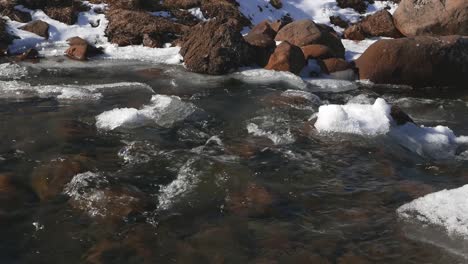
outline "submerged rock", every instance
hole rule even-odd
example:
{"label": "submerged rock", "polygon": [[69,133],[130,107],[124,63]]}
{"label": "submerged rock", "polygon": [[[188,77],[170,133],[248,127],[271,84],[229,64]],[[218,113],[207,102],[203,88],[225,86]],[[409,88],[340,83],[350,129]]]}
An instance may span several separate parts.
{"label": "submerged rock", "polygon": [[369,47],[356,62],[356,65],[359,70],[360,79],[369,80],[375,83],[400,84],[410,85],[419,87],[424,86],[437,86],[464,85],[468,80],[468,38],[463,36],[457,36],[435,37],[424,36],[420,37],[396,39],[392,40],[380,40]]}
{"label": "submerged rock", "polygon": [[395,26],[406,36],[433,35],[468,35],[468,1],[464,0],[445,0],[447,1],[433,0],[418,1],[410,0],[402,0],[394,14]]}
{"label": "submerged rock", "polygon": [[273,203],[273,198],[271,194],[263,187],[253,183],[249,183],[243,191],[238,192],[234,192],[229,195],[227,199],[227,209],[231,212],[237,215],[244,216],[260,216],[266,214],[270,210]]}
{"label": "submerged rock", "polygon": [[228,73],[242,66],[250,64],[251,59],[251,48],[237,29],[237,21],[233,20],[229,20],[225,22],[218,20],[211,20],[193,27],[189,34],[185,38],[180,52],[184,59],[185,65],[190,71],[215,75]]}
{"label": "submerged rock", "polygon": [[306,63],[302,49],[294,45],[293,45],[286,41],[285,41],[278,45],[274,52],[269,59],[268,63],[264,68],[270,70],[283,71],[287,71],[291,72],[295,74],[299,74],[304,67]]}
{"label": "submerged rock", "polygon": [[319,44],[324,45],[328,47],[339,57],[344,57],[345,50],[343,45],[340,39],[332,29],[325,26],[316,24],[311,20],[303,20],[295,21],[283,27],[278,33],[275,38],[276,41],[286,41],[296,46],[301,47],[306,46],[312,44]]}

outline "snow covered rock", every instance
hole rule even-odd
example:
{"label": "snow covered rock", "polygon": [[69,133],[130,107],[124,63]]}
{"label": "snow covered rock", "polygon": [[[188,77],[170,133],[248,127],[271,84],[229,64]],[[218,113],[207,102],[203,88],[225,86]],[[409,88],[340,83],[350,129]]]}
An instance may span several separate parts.
{"label": "snow covered rock", "polygon": [[180,52],[184,59],[185,65],[190,71],[215,75],[224,74],[232,71],[241,66],[250,64],[251,59],[251,48],[237,29],[238,22],[235,20],[222,21],[217,19],[201,23],[191,29],[184,41]]}
{"label": "snow covered rock", "polygon": [[306,63],[302,50],[297,46],[293,45],[286,41],[285,41],[276,47],[274,52],[269,59],[268,63],[264,68],[270,70],[283,71],[288,71],[298,75],[304,67]]}
{"label": "snow covered rock", "polygon": [[445,0],[447,1],[433,0],[418,1],[410,0],[402,0],[394,14],[395,25],[405,36],[432,35],[468,35],[468,1],[464,0]]}
{"label": "snow covered rock", "polygon": [[468,83],[468,38],[463,36],[451,36],[439,37],[421,36],[413,38],[390,39],[380,40],[370,46],[356,61],[356,65],[359,70],[360,79],[369,80],[375,83],[380,83],[403,84],[419,87],[424,86],[439,86],[462,85]]}
{"label": "snow covered rock", "polygon": [[345,50],[343,45],[340,39],[333,30],[333,29],[323,25],[316,24],[311,20],[306,19],[292,22],[283,27],[278,33],[275,38],[276,41],[287,41],[292,44],[296,46],[301,47],[306,46],[312,44],[320,44],[324,45],[328,47],[336,54],[340,57],[344,57]]}

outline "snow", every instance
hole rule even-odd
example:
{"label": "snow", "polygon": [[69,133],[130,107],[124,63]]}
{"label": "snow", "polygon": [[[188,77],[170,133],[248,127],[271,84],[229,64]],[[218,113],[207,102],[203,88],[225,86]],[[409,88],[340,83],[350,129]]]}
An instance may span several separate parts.
{"label": "snow", "polygon": [[155,95],[152,96],[150,104],[144,106],[140,109],[130,108],[117,108],[102,113],[96,117],[96,128],[104,130],[112,130],[121,127],[125,127],[129,128],[143,126],[148,123],[152,123],[166,128],[170,127],[175,123],[185,119],[198,109],[193,104],[184,102],[178,96]]}
{"label": "snow", "polygon": [[465,185],[459,188],[450,190],[444,190],[426,195],[411,202],[403,205],[397,209],[397,213],[400,218],[407,220],[412,220],[421,222],[425,224],[433,225],[444,228],[450,235],[459,235],[464,237],[468,237],[468,185]]}
{"label": "snow", "polygon": [[190,13],[195,17],[201,21],[207,21],[209,20],[205,18],[203,14],[203,13],[199,7],[195,7],[197,8],[193,8],[186,10]]}

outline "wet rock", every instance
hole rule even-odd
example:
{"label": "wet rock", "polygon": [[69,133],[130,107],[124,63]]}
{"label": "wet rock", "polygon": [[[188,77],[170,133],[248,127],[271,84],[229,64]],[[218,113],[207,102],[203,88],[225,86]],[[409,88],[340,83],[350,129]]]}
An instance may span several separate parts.
{"label": "wet rock", "polygon": [[346,38],[354,40],[361,40],[367,37],[384,37],[399,38],[404,36],[398,31],[399,30],[395,27],[392,16],[387,10],[381,10],[371,15],[366,17],[358,23],[345,30],[344,34]]}
{"label": "wet rock", "polygon": [[21,54],[16,57],[16,60],[19,61],[32,61],[37,62],[39,58],[39,54],[37,50],[35,49],[28,49],[28,50]]}
{"label": "wet rock", "polygon": [[391,108],[391,112],[390,114],[392,118],[393,118],[397,125],[403,125],[407,123],[414,123],[414,122],[411,117],[398,107],[393,105]]}
{"label": "wet rock", "polygon": [[326,73],[326,74],[330,74],[335,72],[344,71],[352,68],[352,66],[348,62],[343,59],[339,58],[330,58],[328,59],[322,60],[320,64],[322,71]]}
{"label": "wet rock", "polygon": [[49,35],[48,32],[49,28],[49,24],[41,20],[37,20],[32,22],[31,22],[24,26],[20,28],[20,29],[33,33],[46,39],[48,39]]}
{"label": "wet rock", "polygon": [[193,27],[191,31],[184,39],[180,53],[184,58],[185,65],[190,71],[215,75],[227,73],[236,69],[241,66],[250,64],[251,56],[251,48],[234,25],[238,23],[234,20],[230,20],[224,23],[219,20],[212,20],[210,21],[201,23],[195,27]]}
{"label": "wet rock", "polygon": [[276,32],[272,29],[270,25],[270,21],[265,20],[260,23],[253,28],[244,38],[246,42],[250,44],[253,48],[253,54],[255,54],[255,61],[259,66],[264,67],[267,63],[276,46],[274,39]]}
{"label": "wet rock", "polygon": [[329,19],[332,24],[342,28],[347,28],[349,24],[348,21],[344,20],[341,16],[330,16]]}
{"label": "wet rock", "polygon": [[60,160],[54,160],[48,163],[35,168],[32,173],[31,180],[31,185],[38,197],[42,200],[47,200],[61,194],[66,184],[71,181],[74,175],[89,170],[91,166],[89,159],[80,155],[75,156]]}
{"label": "wet rock", "polygon": [[366,2],[363,0],[336,0],[337,3],[340,8],[351,8],[359,12],[360,13],[365,13],[367,9],[367,2]]}
{"label": "wet rock", "polygon": [[239,23],[232,23],[231,26],[234,26],[236,30],[242,30],[244,27],[252,25],[251,24],[250,20],[243,15],[239,10],[237,6],[238,5],[236,1],[226,0],[201,0],[201,10],[206,18],[216,18],[216,19],[224,22],[231,19],[236,21]]}
{"label": "wet rock", "polygon": [[283,41],[280,45],[277,46],[274,52],[269,59],[268,63],[264,68],[270,70],[283,71],[287,71],[291,72],[295,74],[299,74],[304,67],[306,63],[303,52],[302,52],[301,48],[291,44],[287,41]]}
{"label": "wet rock", "polygon": [[336,56],[331,50],[331,49],[324,45],[316,44],[311,44],[313,45],[309,45],[301,47],[303,53],[306,60],[313,59],[326,59],[331,58]]}
{"label": "wet rock", "polygon": [[396,39],[390,40],[380,40],[369,47],[360,58],[356,60],[356,65],[359,70],[360,79],[365,79],[377,83],[405,84],[418,87],[425,86],[448,86],[452,85],[456,86],[465,84],[468,80],[468,38],[461,36],[431,37],[426,36]]}
{"label": "wet rock", "polygon": [[423,35],[468,35],[468,1],[462,0],[445,0],[447,1],[433,0],[418,1],[408,0],[402,0],[394,14],[394,19],[396,27],[398,28],[400,32],[409,37]]}
{"label": "wet rock", "polygon": [[103,54],[102,50],[93,46],[83,39],[78,37],[74,37],[67,40],[70,46],[65,52],[68,57],[72,59],[77,60],[84,61],[91,57],[98,55]]}
{"label": "wet rock", "polygon": [[365,39],[366,37],[366,35],[363,29],[360,25],[351,25],[350,27],[346,28],[346,30],[344,32],[344,38],[352,40],[360,41]]}
{"label": "wet rock", "polygon": [[63,138],[64,141],[78,141],[83,140],[86,138],[94,136],[96,133],[96,127],[93,125],[89,125],[85,123],[75,120],[61,120],[57,125],[55,132],[59,137]]}
{"label": "wet rock", "polygon": [[0,215],[2,212],[9,211],[17,210],[23,207],[26,203],[34,200],[34,197],[26,190],[18,185],[14,180],[14,175],[7,173],[0,173]]}
{"label": "wet rock", "polygon": [[[16,9],[13,8],[15,7],[11,7],[9,8],[5,8],[1,13],[0,11],[0,15],[9,17],[12,20],[17,21],[23,23],[27,23],[31,21],[32,19],[31,15],[29,13],[20,11]],[[0,9],[1,11],[1,6]]]}
{"label": "wet rock", "polygon": [[253,183],[249,183],[245,189],[239,192],[234,192],[229,194],[227,198],[227,209],[234,214],[242,216],[261,216],[267,214],[271,209],[273,202],[273,196],[263,187]]}
{"label": "wet rock", "polygon": [[269,1],[270,5],[271,5],[275,8],[277,9],[281,9],[283,5],[282,4],[281,0],[271,0]]}
{"label": "wet rock", "polygon": [[158,36],[162,42],[170,42],[180,37],[188,29],[187,26],[173,22],[168,19],[160,17],[156,17],[146,12],[140,11],[133,11],[121,9],[114,9],[107,12],[107,17],[110,21],[106,30],[106,34],[111,42],[119,45],[120,46],[137,45],[142,44],[145,33],[154,37]]}
{"label": "wet rock", "polygon": [[227,145],[226,147],[226,151],[230,154],[236,155],[246,159],[248,159],[254,156],[260,152],[265,148],[273,146],[270,140],[266,138],[262,138],[259,140],[256,138],[248,137],[243,140],[239,142],[233,142]]}
{"label": "wet rock", "polygon": [[281,29],[278,33],[275,38],[276,41],[286,41],[296,46],[301,47],[306,46],[312,44],[319,44],[324,45],[330,48],[336,55],[340,57],[344,57],[345,50],[343,45],[340,39],[335,32],[331,28],[321,25],[316,24],[311,20],[299,20],[288,24]]}

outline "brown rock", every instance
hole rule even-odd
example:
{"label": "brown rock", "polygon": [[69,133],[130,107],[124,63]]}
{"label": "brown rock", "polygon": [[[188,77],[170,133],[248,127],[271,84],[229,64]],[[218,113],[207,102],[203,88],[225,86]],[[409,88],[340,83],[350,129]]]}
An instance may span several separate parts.
{"label": "brown rock", "polygon": [[426,0],[422,1],[406,0],[402,0],[394,14],[394,21],[396,26],[403,35],[411,37],[411,36],[428,35],[468,35],[468,1],[464,0],[447,0],[443,1],[437,0]]}
{"label": "brown rock", "polygon": [[224,23],[220,20],[211,20],[207,22],[201,23],[192,29],[185,39],[180,52],[184,58],[185,65],[191,71],[210,74],[224,74],[236,69],[241,66],[250,64],[251,56],[251,48],[233,24],[237,23],[234,19]]}
{"label": "brown rock", "polygon": [[391,108],[391,112],[390,114],[393,119],[396,123],[398,125],[403,125],[407,123],[414,123],[414,122],[411,117],[402,110],[397,106],[392,106]]}
{"label": "brown rock", "polygon": [[235,26],[236,30],[240,30],[245,27],[251,25],[250,20],[243,15],[238,9],[236,1],[224,0],[202,0],[200,8],[206,18],[216,18],[224,22],[228,20],[235,20],[239,23],[235,24],[234,23],[230,26]]}
{"label": "brown rock", "polygon": [[330,16],[329,19],[332,24],[342,28],[347,28],[349,24],[348,21],[344,20],[341,16]]}
{"label": "brown rock", "polygon": [[188,9],[200,6],[201,2],[201,0],[166,0],[163,2],[163,6],[170,9]]}
{"label": "brown rock", "polygon": [[85,40],[78,37],[74,37],[67,40],[70,46],[65,52],[68,57],[72,59],[83,61],[88,59],[90,57],[98,55],[103,53],[102,50],[97,48],[90,44]]}
{"label": "brown rock", "polygon": [[271,56],[265,68],[266,69],[280,71],[287,71],[291,72],[295,74],[299,74],[306,64],[306,59],[305,61],[304,55],[302,51],[299,47],[293,45],[286,41],[284,41],[279,45],[277,46],[274,52]]}
{"label": "brown rock", "polygon": [[37,50],[35,49],[28,49],[28,50],[21,54],[16,57],[16,60],[21,61],[30,60],[37,61],[39,57],[39,54]]}
{"label": "brown rock", "polygon": [[[24,12],[17,10],[12,7],[10,8],[5,8],[1,13],[0,11],[0,15],[9,17],[12,20],[17,21],[22,23],[26,23],[31,21],[32,19],[30,14],[26,12]],[[0,9],[1,11],[1,6]]]}
{"label": "brown rock", "polygon": [[255,63],[262,67],[264,67],[267,63],[276,46],[274,39],[276,33],[271,27],[269,21],[265,20],[257,25],[244,37],[245,41],[253,47],[254,51],[253,53],[255,58]]}
{"label": "brown rock", "polygon": [[14,174],[4,173],[0,173],[0,213],[7,211],[17,210],[22,207],[24,207],[25,203],[29,202],[34,200],[34,197],[17,183],[14,178]]}
{"label": "brown rock", "polygon": [[41,200],[48,200],[62,193],[65,185],[70,182],[74,175],[90,170],[90,162],[86,157],[78,155],[62,160],[54,160],[47,164],[42,165],[34,169],[31,179],[32,183],[31,184],[33,189]]}
{"label": "brown rock", "polygon": [[365,33],[361,26],[359,25],[353,25],[349,27],[344,31],[344,38],[352,40],[355,40],[360,41],[365,39],[366,37]]}
{"label": "brown rock", "polygon": [[344,71],[352,68],[352,67],[348,62],[343,59],[339,58],[331,58],[323,60],[322,59],[322,63],[320,65],[322,69],[326,74],[330,74],[336,72]]}
{"label": "brown rock", "polygon": [[273,198],[271,194],[264,188],[254,183],[250,183],[243,191],[229,194],[227,201],[227,209],[231,212],[238,215],[243,216],[258,216],[266,214],[270,210],[273,203]]}
{"label": "brown rock", "polygon": [[365,13],[367,9],[367,3],[363,0],[336,0],[337,3],[340,8],[351,8],[359,12],[360,13]]}
{"label": "brown rock", "polygon": [[159,36],[162,42],[171,42],[181,36],[188,28],[187,26],[173,22],[168,19],[160,17],[156,17],[146,12],[140,11],[133,11],[121,9],[114,9],[107,12],[107,17],[109,20],[109,24],[106,30],[106,34],[111,42],[120,45],[118,46],[137,45],[142,44],[144,35],[148,34],[152,36]]}
{"label": "brown rock", "polygon": [[161,42],[160,36],[153,34],[144,34],[143,36],[143,40],[142,42],[143,46],[154,48],[161,48],[163,45],[162,40]]}
{"label": "brown rock", "polygon": [[271,21],[270,26],[276,33],[281,29],[287,24],[288,24],[287,21],[283,20],[277,20],[272,22]]}
{"label": "brown rock", "polygon": [[303,53],[306,60],[311,59],[326,59],[330,58],[335,57],[335,56],[331,50],[326,46],[318,44],[311,44],[313,45],[309,45],[301,47]]}
{"label": "brown rock", "polygon": [[375,83],[381,83],[404,84],[418,87],[423,86],[448,86],[452,85],[457,86],[466,84],[468,81],[468,38],[461,36],[453,36],[437,37],[421,36],[421,37],[386,40],[380,40],[369,47],[360,58],[356,60],[356,65],[359,70],[360,79],[368,79]]}
{"label": "brown rock", "polygon": [[334,31],[330,28],[320,25],[315,24],[312,20],[299,20],[286,25],[279,31],[275,38],[276,41],[287,41],[292,44],[300,47],[312,44],[321,44],[329,47],[336,55],[340,57],[344,57],[345,50],[343,45],[340,39]]}
{"label": "brown rock", "polygon": [[19,29],[21,29],[26,31],[31,32],[46,39],[48,39],[49,35],[48,32],[49,28],[49,24],[41,20],[38,20],[31,22],[24,26]]}
{"label": "brown rock", "polygon": [[395,26],[393,20],[392,15],[386,10],[381,10],[365,18],[359,23],[367,36],[375,37],[380,36],[384,37],[397,38],[403,37],[402,35]]}
{"label": "brown rock", "polygon": [[43,11],[51,18],[66,24],[71,25],[75,24],[77,20],[79,11],[73,7],[69,6],[71,7],[48,7]]}

